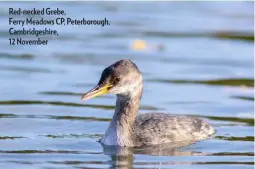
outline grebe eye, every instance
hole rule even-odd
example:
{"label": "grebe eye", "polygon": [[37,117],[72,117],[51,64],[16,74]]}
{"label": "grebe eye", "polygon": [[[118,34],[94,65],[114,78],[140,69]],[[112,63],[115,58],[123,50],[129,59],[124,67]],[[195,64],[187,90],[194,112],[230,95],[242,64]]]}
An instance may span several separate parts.
{"label": "grebe eye", "polygon": [[115,84],[119,82],[120,80],[120,78],[119,77],[115,77],[113,80],[113,84]]}

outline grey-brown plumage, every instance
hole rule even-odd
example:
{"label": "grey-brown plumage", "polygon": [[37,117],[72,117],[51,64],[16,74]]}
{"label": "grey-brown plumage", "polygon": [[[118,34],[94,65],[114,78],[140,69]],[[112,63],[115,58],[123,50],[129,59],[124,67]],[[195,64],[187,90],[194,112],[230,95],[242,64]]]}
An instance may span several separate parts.
{"label": "grey-brown plumage", "polygon": [[102,72],[101,78],[97,86],[89,92],[84,95],[82,99],[87,99],[106,93],[116,94],[117,98],[115,112],[109,126],[100,142],[105,145],[112,145],[133,147],[136,146],[144,146],[186,141],[193,142],[208,138],[215,133],[215,129],[207,123],[197,118],[186,116],[173,116],[161,113],[152,113],[137,115],[143,87],[142,75],[135,64],[129,60],[124,59],[119,61],[108,67]]}
{"label": "grey-brown plumage", "polygon": [[212,135],[216,131],[207,123],[198,118],[186,116],[173,116],[161,113],[150,113],[148,114],[142,114],[137,117],[134,129],[134,133],[136,133],[135,139],[137,144],[140,146],[144,145],[157,144],[162,144],[172,142],[176,142],[187,141],[194,142],[200,140],[205,139]]}

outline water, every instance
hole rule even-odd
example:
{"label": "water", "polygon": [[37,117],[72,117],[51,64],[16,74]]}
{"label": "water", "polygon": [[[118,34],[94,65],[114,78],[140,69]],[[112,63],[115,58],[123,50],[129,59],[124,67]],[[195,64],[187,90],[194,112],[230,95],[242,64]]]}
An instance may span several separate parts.
{"label": "water", "polygon": [[[253,71],[253,2],[163,2],[159,3],[151,2],[107,2],[82,2],[14,3],[0,2],[0,77],[1,81],[0,118],[0,168],[53,168],[184,168],[253,168],[254,149],[253,88],[254,84]],[[105,67],[122,58],[130,58],[135,62],[143,73],[145,86],[144,93],[141,103],[140,113],[159,112],[181,115],[193,115],[203,118],[214,126],[217,131],[214,138],[179,148],[143,149],[128,150],[122,149],[103,148],[97,141],[104,133],[113,114],[115,97],[111,95],[102,96],[85,102],[80,101],[81,95],[93,87],[99,79],[101,72]],[[8,7],[19,8],[38,8],[47,7],[64,9],[69,17],[78,18],[98,19],[106,18],[111,22],[111,26],[101,27],[97,26],[73,27],[50,26],[51,29],[58,29],[59,37],[50,37],[49,46],[9,46],[8,41]],[[137,39],[142,39],[142,44],[147,43],[143,48],[136,48]]]}

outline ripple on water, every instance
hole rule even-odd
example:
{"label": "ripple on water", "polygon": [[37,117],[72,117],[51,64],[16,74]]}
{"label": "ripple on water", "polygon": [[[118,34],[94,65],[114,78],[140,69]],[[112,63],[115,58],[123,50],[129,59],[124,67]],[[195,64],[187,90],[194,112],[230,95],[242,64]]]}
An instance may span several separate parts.
{"label": "ripple on water", "polygon": [[193,38],[200,38],[204,37],[222,39],[227,39],[244,41],[252,43],[254,42],[254,37],[253,33],[249,32],[239,32],[227,31],[209,32],[170,32],[163,32],[149,31],[145,31],[141,34],[143,34],[146,36],[152,37],[171,38],[188,38],[186,37]]}
{"label": "ripple on water", "polygon": [[[50,105],[59,106],[64,106],[81,107],[97,108],[104,109],[113,109],[116,107],[114,106],[109,105],[89,104],[82,104],[67,102],[53,101],[49,101],[31,100],[8,100],[6,101],[0,101],[0,105],[19,105],[40,104]],[[144,105],[141,105],[140,108],[142,110],[161,110],[157,108],[156,107]]]}
{"label": "ripple on water", "polygon": [[4,58],[12,60],[13,59],[19,59],[26,60],[30,60],[35,58],[35,55],[31,54],[13,54],[0,52],[0,58]]}
{"label": "ripple on water", "polygon": [[166,83],[183,84],[203,84],[207,85],[224,86],[241,86],[250,87],[254,87],[254,79],[244,78],[228,78],[230,79],[225,79],[203,80],[176,80],[158,79],[151,79],[147,81],[153,82]]}

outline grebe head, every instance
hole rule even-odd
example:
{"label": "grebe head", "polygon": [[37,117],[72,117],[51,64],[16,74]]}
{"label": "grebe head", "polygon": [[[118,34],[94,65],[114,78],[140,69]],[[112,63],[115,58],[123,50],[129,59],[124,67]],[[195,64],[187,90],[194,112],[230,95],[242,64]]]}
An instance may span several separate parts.
{"label": "grebe head", "polygon": [[97,85],[92,89],[88,92],[86,93],[82,96],[82,100],[87,100],[94,97],[108,93],[110,93],[126,97],[132,97],[136,95],[141,91],[142,91],[142,76],[136,65],[131,61],[126,59],[124,59],[115,63],[104,69],[104,70],[101,75],[101,77]]}

